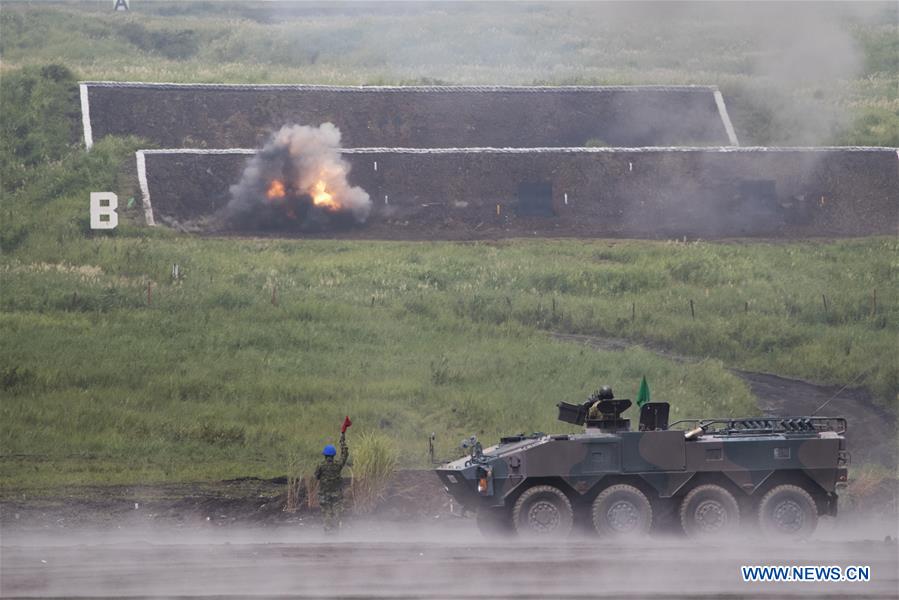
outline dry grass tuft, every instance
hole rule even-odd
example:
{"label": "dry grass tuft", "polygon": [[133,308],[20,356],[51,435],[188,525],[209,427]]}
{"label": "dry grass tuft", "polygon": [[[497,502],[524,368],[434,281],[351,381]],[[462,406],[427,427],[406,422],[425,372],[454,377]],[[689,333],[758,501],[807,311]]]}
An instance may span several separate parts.
{"label": "dry grass tuft", "polygon": [[362,514],[371,512],[377,504],[384,496],[388,483],[396,468],[396,450],[391,439],[381,433],[367,433],[362,435],[356,443],[353,454],[353,459],[351,491],[355,512]]}

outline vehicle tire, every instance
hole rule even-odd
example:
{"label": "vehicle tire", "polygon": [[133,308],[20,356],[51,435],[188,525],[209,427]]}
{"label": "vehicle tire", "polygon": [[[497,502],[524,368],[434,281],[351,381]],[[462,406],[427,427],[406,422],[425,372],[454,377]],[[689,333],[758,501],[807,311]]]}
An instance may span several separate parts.
{"label": "vehicle tire", "polygon": [[738,504],[732,493],[723,487],[713,484],[703,484],[690,491],[684,499],[680,507],[680,518],[682,527],[687,535],[692,536],[716,535],[733,531],[739,527],[740,513]]}
{"label": "vehicle tire", "polygon": [[637,488],[631,485],[623,484],[617,484],[607,488],[598,495],[592,506],[592,521],[595,529],[602,537],[626,537],[644,535],[648,533],[652,524],[653,511],[650,503],[646,496]]}
{"label": "vehicle tire", "polygon": [[490,508],[484,507],[477,510],[476,517],[476,525],[483,536],[487,538],[500,538],[510,536],[514,531],[508,511],[504,508]]}
{"label": "vehicle tire", "polygon": [[759,505],[759,524],[765,534],[783,539],[802,539],[811,535],[817,526],[818,518],[817,507],[811,495],[805,490],[798,486],[785,484],[774,487],[763,496]]}
{"label": "vehicle tire", "polygon": [[571,531],[573,523],[573,512],[571,504],[566,495],[556,487],[548,485],[540,485],[528,489],[519,497],[514,506],[512,516],[512,522],[516,531],[522,537],[546,539],[557,539],[567,537]]}

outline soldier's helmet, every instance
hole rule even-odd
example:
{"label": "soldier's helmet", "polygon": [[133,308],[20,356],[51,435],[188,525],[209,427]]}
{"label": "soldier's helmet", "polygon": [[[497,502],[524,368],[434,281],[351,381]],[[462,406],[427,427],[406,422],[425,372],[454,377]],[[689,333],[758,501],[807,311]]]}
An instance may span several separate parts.
{"label": "soldier's helmet", "polygon": [[331,444],[329,444],[324,447],[322,454],[325,456],[334,456],[336,455],[336,451],[335,447]]}
{"label": "soldier's helmet", "polygon": [[598,392],[597,397],[600,400],[606,400],[613,399],[614,397],[612,389],[610,386],[602,386]]}

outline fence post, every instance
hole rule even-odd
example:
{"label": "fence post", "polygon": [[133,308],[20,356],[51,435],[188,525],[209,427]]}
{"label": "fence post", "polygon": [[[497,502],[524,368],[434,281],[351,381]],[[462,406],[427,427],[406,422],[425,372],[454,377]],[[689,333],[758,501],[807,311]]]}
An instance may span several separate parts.
{"label": "fence post", "polygon": [[691,318],[695,320],[695,315],[694,302],[691,298],[689,302],[690,304]]}

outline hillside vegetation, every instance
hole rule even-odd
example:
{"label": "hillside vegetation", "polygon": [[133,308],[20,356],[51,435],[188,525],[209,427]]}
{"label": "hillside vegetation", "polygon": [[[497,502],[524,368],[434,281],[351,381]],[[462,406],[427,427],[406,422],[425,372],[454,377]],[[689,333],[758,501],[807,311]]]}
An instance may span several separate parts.
{"label": "hillside vegetation", "polygon": [[[621,396],[633,396],[645,374],[656,399],[672,401],[674,417],[748,415],[756,410],[748,388],[724,367],[739,366],[832,383],[867,386],[884,405],[897,405],[897,242],[893,239],[734,244],[576,240],[519,240],[465,244],[197,238],[142,226],[130,171],[139,139],[104,139],[89,153],[80,148],[75,79],[82,77],[243,80],[259,71],[209,53],[241,38],[251,54],[266,36],[230,38],[231,30],[286,35],[282,26],[231,13],[208,17],[194,4],[151,3],[155,16],[141,18],[136,32],[117,34],[110,15],[90,12],[90,5],[64,5],[43,10],[3,5],[0,152],[0,484],[4,494],[26,487],[84,483],[178,481],[281,475],[293,464],[314,461],[322,444],[333,440],[345,413],[355,420],[349,436],[377,432],[395,440],[400,466],[425,466],[428,433],[437,432],[439,456],[453,456],[459,439],[473,433],[490,442],[505,432],[566,430],[555,418],[555,402],[579,400],[606,382]],[[551,340],[546,331],[593,333],[658,344],[703,359],[693,365],[668,361],[636,346],[622,353],[600,352]],[[378,70],[359,55],[358,70],[343,70],[323,57],[303,66],[271,68],[267,81],[299,80],[320,69],[332,69],[330,81],[374,81]],[[112,233],[90,231],[86,199],[96,190],[116,190],[122,203],[120,227]],[[499,64],[460,71],[459,80],[527,81]],[[168,51],[185,57],[161,55],[159,37],[188,29]],[[326,12],[309,16],[307,26],[344,17]],[[30,65],[51,55],[67,57],[64,65]],[[533,72],[557,73],[542,62]]]}
{"label": "hillside vegetation", "polygon": [[85,79],[196,82],[363,84],[717,84],[722,88],[743,145],[849,144],[899,146],[899,23],[895,3],[666,3],[443,3],[139,2],[129,14],[113,13],[106,2],[20,4],[6,1],[0,14],[2,70],[62,61]]}

